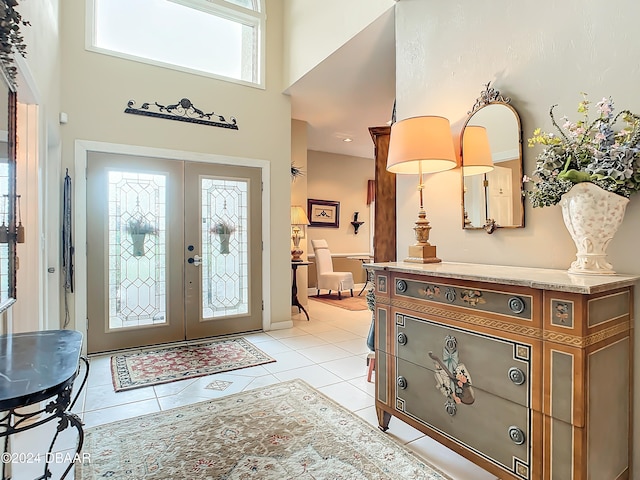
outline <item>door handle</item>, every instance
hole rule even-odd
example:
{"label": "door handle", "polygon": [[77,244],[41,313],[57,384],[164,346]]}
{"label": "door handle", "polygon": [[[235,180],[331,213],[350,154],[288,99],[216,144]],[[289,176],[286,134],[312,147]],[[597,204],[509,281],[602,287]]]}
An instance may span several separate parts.
{"label": "door handle", "polygon": [[188,258],[188,263],[192,264],[195,266],[200,266],[202,263],[202,257],[201,257],[197,254],[192,257]]}

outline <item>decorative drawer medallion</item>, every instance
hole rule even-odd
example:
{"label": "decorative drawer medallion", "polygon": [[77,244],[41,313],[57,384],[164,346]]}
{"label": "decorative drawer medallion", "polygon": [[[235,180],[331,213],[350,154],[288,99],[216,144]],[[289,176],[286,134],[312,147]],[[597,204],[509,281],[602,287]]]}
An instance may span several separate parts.
{"label": "decorative drawer medallion", "polygon": [[573,311],[573,302],[571,301],[552,299],[551,302],[551,324],[557,326],[572,328],[574,323],[573,320],[574,316]]}
{"label": "decorative drawer medallion", "polygon": [[383,275],[377,275],[376,285],[377,287],[378,292],[383,293],[387,293],[387,277]]}
{"label": "decorative drawer medallion", "polygon": [[482,311],[501,314],[528,320],[532,320],[532,296],[479,289],[465,288],[443,284],[431,283],[403,278],[396,278],[393,292],[396,296],[420,299]]}
{"label": "decorative drawer medallion", "polygon": [[436,385],[442,394],[448,399],[445,408],[451,416],[455,415],[457,408],[451,408],[451,403],[470,405],[475,401],[471,377],[467,369],[464,364],[459,362],[457,347],[457,341],[455,337],[448,335],[445,339],[442,356],[442,359],[432,352],[428,352],[429,357],[434,361]]}

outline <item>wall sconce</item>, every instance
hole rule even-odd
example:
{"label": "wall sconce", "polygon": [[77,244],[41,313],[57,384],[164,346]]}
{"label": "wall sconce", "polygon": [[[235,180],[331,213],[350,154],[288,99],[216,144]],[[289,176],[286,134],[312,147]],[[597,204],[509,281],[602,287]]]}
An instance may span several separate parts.
{"label": "wall sconce", "polygon": [[300,206],[291,206],[291,215],[292,237],[294,247],[291,251],[292,256],[291,261],[294,262],[302,262],[303,260],[301,256],[303,252],[299,246],[301,237],[300,232],[303,227],[309,225],[308,219],[302,207]]}
{"label": "wall sconce", "polygon": [[359,212],[354,212],[354,215],[353,220],[351,223],[351,224],[354,228],[354,234],[358,234],[359,227],[363,224],[365,223],[361,221],[358,221],[358,218]]}
{"label": "wall sconce", "polygon": [[423,175],[447,170],[454,168],[457,164],[449,122],[446,118],[435,116],[424,116],[405,119],[393,124],[391,128],[390,139],[387,162],[387,171],[398,174],[418,174],[419,207],[418,218],[414,228],[416,239],[416,244],[409,246],[409,255],[405,262],[420,263],[436,263],[441,261],[436,255],[436,247],[428,242],[431,227],[426,217],[423,201],[423,190],[424,186]]}

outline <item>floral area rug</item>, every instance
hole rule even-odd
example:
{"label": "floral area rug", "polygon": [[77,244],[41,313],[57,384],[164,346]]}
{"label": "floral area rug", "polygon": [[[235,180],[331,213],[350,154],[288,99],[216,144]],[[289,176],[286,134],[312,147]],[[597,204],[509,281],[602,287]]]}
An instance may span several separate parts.
{"label": "floral area rug", "polygon": [[142,351],[122,353],[111,357],[111,368],[113,383],[115,391],[119,391],[164,383],[249,367],[276,361],[242,337],[222,339],[194,344],[166,347]]}
{"label": "floral area rug", "polygon": [[350,480],[398,479],[451,480],[391,438],[299,379],[162,412],[147,415],[87,429],[82,453],[90,455],[91,462],[76,463],[75,480],[94,480],[108,478],[139,480],[271,479],[276,480],[298,479],[309,480],[333,479]]}
{"label": "floral area rug", "polygon": [[326,294],[318,296],[308,296],[309,300],[317,301],[339,307],[347,310],[354,311],[365,310],[367,309],[366,298],[364,295],[358,297],[356,293],[352,298],[349,293],[342,293],[342,299],[338,299],[338,294]]}

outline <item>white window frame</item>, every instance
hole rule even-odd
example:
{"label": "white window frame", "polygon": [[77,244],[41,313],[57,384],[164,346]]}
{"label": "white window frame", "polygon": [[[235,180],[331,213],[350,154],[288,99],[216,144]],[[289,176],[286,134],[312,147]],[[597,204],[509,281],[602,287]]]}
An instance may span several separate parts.
{"label": "white window frame", "polygon": [[171,2],[193,8],[229,20],[256,28],[257,45],[255,45],[253,64],[254,68],[253,81],[248,81],[160,61],[99,47],[96,45],[95,0],[86,0],[85,41],[85,49],[89,51],[179,71],[257,88],[265,89],[265,55],[266,17],[264,0],[252,0],[257,7],[254,11],[222,0],[166,0]]}

